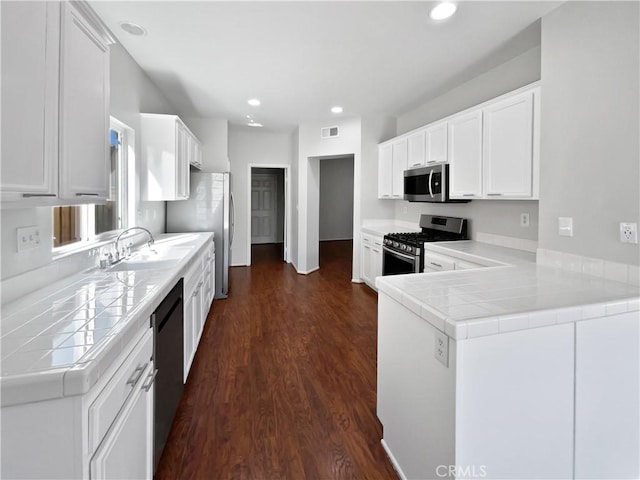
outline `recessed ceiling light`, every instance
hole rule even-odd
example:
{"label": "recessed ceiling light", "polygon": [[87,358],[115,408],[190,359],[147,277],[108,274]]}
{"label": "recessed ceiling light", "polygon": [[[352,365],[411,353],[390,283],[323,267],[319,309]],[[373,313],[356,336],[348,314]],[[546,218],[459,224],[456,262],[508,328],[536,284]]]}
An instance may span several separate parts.
{"label": "recessed ceiling light", "polygon": [[338,114],[343,112],[343,108],[340,106],[335,106],[331,108],[331,112],[335,114]]}
{"label": "recessed ceiling light", "polygon": [[251,115],[246,115],[246,118],[250,120],[251,120],[252,116],[251,118]]}
{"label": "recessed ceiling light", "polygon": [[456,4],[452,2],[441,2],[432,9],[430,13],[430,17],[435,20],[442,20],[450,17],[456,12],[457,8]]}
{"label": "recessed ceiling light", "polygon": [[263,125],[259,123],[252,121],[246,125],[253,127],[263,127]]}
{"label": "recessed ceiling light", "polygon": [[248,104],[252,106],[259,106],[261,104],[260,100],[253,98],[248,100]]}
{"label": "recessed ceiling light", "polygon": [[148,33],[145,28],[137,24],[130,22],[121,22],[120,27],[126,32],[132,35],[137,36],[144,36]]}

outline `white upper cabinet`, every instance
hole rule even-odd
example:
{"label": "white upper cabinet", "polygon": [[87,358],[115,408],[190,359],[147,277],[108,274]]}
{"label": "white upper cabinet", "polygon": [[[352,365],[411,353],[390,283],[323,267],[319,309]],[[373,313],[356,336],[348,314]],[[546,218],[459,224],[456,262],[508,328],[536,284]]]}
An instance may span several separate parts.
{"label": "white upper cabinet", "polygon": [[109,47],[100,36],[70,3],[63,3],[63,10],[61,44],[60,78],[60,197],[67,200],[84,199],[88,201],[106,200],[109,196],[109,146],[108,141],[109,119]]}
{"label": "white upper cabinet", "polygon": [[408,136],[407,140],[408,144],[408,163],[407,161],[408,168],[416,167],[424,165],[426,161],[426,143],[427,134],[425,130],[421,130]]}
{"label": "white upper cabinet", "polygon": [[406,161],[404,169],[439,163],[449,163],[449,196],[453,199],[520,199],[524,200],[539,199],[540,106],[541,88],[537,83],[516,90],[403,135],[380,144],[379,198],[403,198],[403,173],[400,165]]}
{"label": "white upper cabinet", "polygon": [[450,198],[480,198],[482,194],[482,110],[477,110],[450,119],[448,123],[448,143],[450,170]]}
{"label": "white upper cabinet", "polygon": [[392,143],[388,143],[379,146],[379,150],[378,181],[378,197],[384,199],[391,198],[392,192],[392,180],[393,158]]}
{"label": "white upper cabinet", "polygon": [[108,197],[109,163],[108,131],[109,127],[109,44],[112,40],[86,4],[62,2],[2,2],[2,160],[2,178],[0,186],[4,206],[52,205],[101,202]]}
{"label": "white upper cabinet", "polygon": [[1,107],[2,121],[1,164],[2,174],[0,187],[3,201],[21,201],[25,203],[37,201],[38,197],[56,197],[58,189],[58,108],[60,9],[56,2],[1,2]]}
{"label": "white upper cabinet", "polygon": [[142,153],[144,169],[142,190],[144,199],[152,201],[164,201],[181,200],[189,198],[190,178],[189,173],[191,164],[201,163],[200,148],[198,140],[177,116],[173,115],[153,114],[141,114],[141,133]]}
{"label": "white upper cabinet", "polygon": [[534,91],[528,91],[488,106],[484,110],[484,144],[483,156],[484,178],[484,192],[487,197],[530,198],[534,195],[533,184],[534,144],[533,140],[534,110]]}
{"label": "white upper cabinet", "polygon": [[406,138],[404,138],[393,142],[392,191],[392,198],[398,198],[402,199],[404,196],[404,172],[407,168],[408,152],[408,142]]}
{"label": "white upper cabinet", "polygon": [[443,122],[430,127],[426,131],[426,164],[437,163],[444,163],[448,161],[447,128],[447,122]]}

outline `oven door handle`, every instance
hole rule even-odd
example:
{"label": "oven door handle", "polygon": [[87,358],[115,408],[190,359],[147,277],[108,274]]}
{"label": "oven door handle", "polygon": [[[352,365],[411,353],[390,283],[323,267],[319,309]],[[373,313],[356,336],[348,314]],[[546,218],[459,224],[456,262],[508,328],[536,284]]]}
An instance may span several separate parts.
{"label": "oven door handle", "polygon": [[433,168],[429,173],[428,185],[429,189],[429,193],[432,199],[434,197],[432,189],[432,184]]}
{"label": "oven door handle", "polygon": [[387,252],[395,256],[406,259],[411,261],[415,261],[415,257],[410,255],[400,253],[390,249],[384,245],[383,250],[383,251]]}

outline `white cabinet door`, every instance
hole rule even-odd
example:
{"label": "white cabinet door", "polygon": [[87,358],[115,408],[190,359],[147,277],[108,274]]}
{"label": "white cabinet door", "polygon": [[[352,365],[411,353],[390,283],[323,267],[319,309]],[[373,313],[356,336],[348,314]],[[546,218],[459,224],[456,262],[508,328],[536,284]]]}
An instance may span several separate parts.
{"label": "white cabinet door", "polygon": [[372,277],[371,281],[373,286],[375,287],[375,278],[382,275],[382,247],[377,245],[371,248],[371,253],[372,273]]}
{"label": "white cabinet door", "polygon": [[109,48],[100,36],[70,3],[63,3],[62,8],[60,70],[60,197],[80,203],[94,202],[107,199],[109,194],[108,188],[110,163],[108,139],[109,123]]}
{"label": "white cabinet door", "polygon": [[583,321],[576,323],[575,408],[575,478],[640,478],[640,462],[638,454],[640,449],[640,324],[637,311],[613,316]]}
{"label": "white cabinet door", "polygon": [[392,192],[392,180],[393,158],[393,149],[392,144],[389,143],[379,146],[379,152],[378,159],[379,163],[378,168],[378,197],[384,199],[391,198]]}
{"label": "white cabinet door", "polygon": [[362,249],[361,254],[361,262],[362,280],[368,284],[372,283],[371,282],[372,276],[371,251],[371,245],[363,242],[361,246]]}
{"label": "white cabinet door", "polygon": [[176,200],[185,199],[189,197],[189,134],[185,127],[178,121],[176,124],[176,133],[177,141],[175,171],[177,185],[176,186]]}
{"label": "white cabinet door", "polygon": [[[153,475],[153,409],[155,369],[153,361],[150,361],[132,386],[133,391],[129,395],[90,461],[90,478],[95,479],[121,479],[126,478],[151,479]],[[150,358],[153,346],[153,335],[149,329],[145,339],[140,342],[136,348],[143,357]]]}
{"label": "white cabinet door", "polygon": [[408,143],[406,137],[393,143],[392,166],[392,198],[403,198],[404,194],[404,172],[407,168],[408,150]]}
{"label": "white cabinet door", "polygon": [[1,168],[2,172],[0,189],[3,201],[13,201],[31,197],[56,197],[58,189],[57,163],[58,153],[58,103],[60,5],[55,2],[3,2],[1,6],[1,43],[2,47],[1,64],[1,109],[2,121]]}
{"label": "white cabinet door", "polygon": [[486,197],[506,197],[527,198],[532,196],[533,142],[533,91],[520,94],[489,106],[484,109],[484,137],[483,141],[484,190]]}
{"label": "white cabinet door", "polygon": [[442,163],[447,162],[448,158],[447,153],[447,122],[443,122],[429,128],[426,132],[426,164],[437,163]]}
{"label": "white cabinet door", "polygon": [[480,198],[482,194],[482,110],[476,110],[451,119],[448,123],[448,149],[450,168],[450,198]]}
{"label": "white cabinet door", "polygon": [[125,406],[118,419],[90,462],[91,479],[109,479],[118,480],[126,478],[145,479],[151,479],[153,475],[152,467],[153,449],[153,385],[147,392],[142,386],[138,386]]}
{"label": "white cabinet door", "polygon": [[424,165],[426,160],[426,133],[423,129],[423,131],[416,132],[408,136],[408,168]]}

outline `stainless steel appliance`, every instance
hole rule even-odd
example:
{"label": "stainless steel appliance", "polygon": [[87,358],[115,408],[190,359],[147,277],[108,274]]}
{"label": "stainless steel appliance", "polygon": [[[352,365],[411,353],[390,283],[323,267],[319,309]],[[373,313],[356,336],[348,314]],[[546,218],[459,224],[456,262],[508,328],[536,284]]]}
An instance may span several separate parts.
{"label": "stainless steel appliance", "polygon": [[154,473],[163,450],[172,425],[173,420],[183,392],[183,294],[183,280],[180,279],[151,316],[151,322],[154,329],[154,361],[156,370],[154,408]]}
{"label": "stainless steel appliance", "polygon": [[421,232],[393,233],[384,236],[383,245],[383,275],[391,275],[413,273],[420,273],[425,271],[424,258],[424,242],[467,240],[467,220],[463,218],[438,216],[423,214],[420,218]]}
{"label": "stainless steel appliance", "polygon": [[231,173],[210,173],[192,172],[190,179],[190,198],[186,200],[167,202],[166,219],[166,229],[167,233],[184,232],[214,232],[216,280],[215,298],[227,298],[229,290],[229,274],[230,248],[233,242],[235,210],[231,190]]}
{"label": "stainless steel appliance", "polygon": [[449,198],[449,165],[444,163],[427,166],[415,168],[404,171],[404,199],[413,202],[459,203],[465,203],[471,200],[453,200]]}

